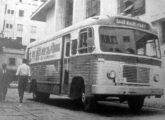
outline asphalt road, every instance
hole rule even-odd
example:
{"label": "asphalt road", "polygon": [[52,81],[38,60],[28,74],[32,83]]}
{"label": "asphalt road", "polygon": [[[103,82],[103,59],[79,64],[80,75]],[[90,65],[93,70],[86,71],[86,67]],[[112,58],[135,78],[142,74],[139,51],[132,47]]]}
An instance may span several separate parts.
{"label": "asphalt road", "polygon": [[6,102],[0,103],[0,120],[164,120],[165,118],[165,110],[161,109],[148,108],[144,107],[141,112],[137,114],[133,113],[129,110],[127,105],[120,104],[120,105],[112,103],[106,102],[99,104],[99,108],[97,111],[93,112],[85,112],[80,108],[76,105],[72,103],[72,101],[63,97],[52,95],[50,100],[49,100],[45,102],[36,102],[32,100],[31,94],[27,93],[25,94],[25,98],[24,103],[20,105],[18,101],[18,96],[17,89],[9,89],[7,95]]}

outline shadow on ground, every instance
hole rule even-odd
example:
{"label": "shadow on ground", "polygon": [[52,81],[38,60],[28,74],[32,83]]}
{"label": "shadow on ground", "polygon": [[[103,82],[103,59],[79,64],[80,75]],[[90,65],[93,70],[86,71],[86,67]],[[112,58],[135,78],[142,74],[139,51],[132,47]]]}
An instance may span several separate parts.
{"label": "shadow on ground", "polygon": [[[99,101],[98,108],[98,109],[91,112],[88,112],[86,113],[95,114],[108,117],[113,116],[118,116],[122,117],[123,116],[125,117],[130,116],[128,117],[132,116],[134,117],[139,116],[140,117],[144,116],[148,116],[161,115],[165,113],[158,110],[148,109],[142,109],[142,111],[138,113],[134,113],[129,109],[127,105],[125,105],[118,103],[120,104],[114,103],[116,104],[107,102],[105,103],[100,103]],[[72,101],[70,99],[56,98],[51,99],[53,98],[50,99],[46,101],[41,101],[39,102],[47,105],[54,106],[70,110],[75,111],[83,111],[81,106],[80,104],[76,104]],[[28,99],[32,101],[34,100],[30,99]]]}

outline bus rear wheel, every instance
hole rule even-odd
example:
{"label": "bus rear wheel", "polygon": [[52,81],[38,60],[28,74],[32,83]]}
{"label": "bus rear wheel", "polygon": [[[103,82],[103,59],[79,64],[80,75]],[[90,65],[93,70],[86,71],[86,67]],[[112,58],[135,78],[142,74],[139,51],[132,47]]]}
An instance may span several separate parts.
{"label": "bus rear wheel", "polygon": [[143,96],[131,96],[133,97],[129,97],[128,100],[128,104],[130,109],[134,112],[140,112],[143,106],[145,97]]}

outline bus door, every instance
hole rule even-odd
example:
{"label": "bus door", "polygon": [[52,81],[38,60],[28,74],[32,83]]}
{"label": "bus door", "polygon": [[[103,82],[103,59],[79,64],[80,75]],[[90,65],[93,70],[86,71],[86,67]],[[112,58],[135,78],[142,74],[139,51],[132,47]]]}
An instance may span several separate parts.
{"label": "bus door", "polygon": [[63,63],[62,67],[63,65],[61,76],[61,89],[60,93],[63,94],[67,94],[69,86],[69,64],[70,50],[70,35],[67,35],[63,37],[63,42],[64,46],[62,58],[62,65]]}

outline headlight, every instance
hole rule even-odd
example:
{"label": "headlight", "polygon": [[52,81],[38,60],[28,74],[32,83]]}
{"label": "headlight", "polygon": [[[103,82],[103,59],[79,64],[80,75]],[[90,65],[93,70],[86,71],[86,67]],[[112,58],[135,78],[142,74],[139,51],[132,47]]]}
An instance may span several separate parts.
{"label": "headlight", "polygon": [[159,74],[155,74],[153,78],[154,82],[159,82],[160,78]]}
{"label": "headlight", "polygon": [[115,79],[116,77],[116,72],[114,71],[112,71],[108,73],[107,74],[108,79]]}

